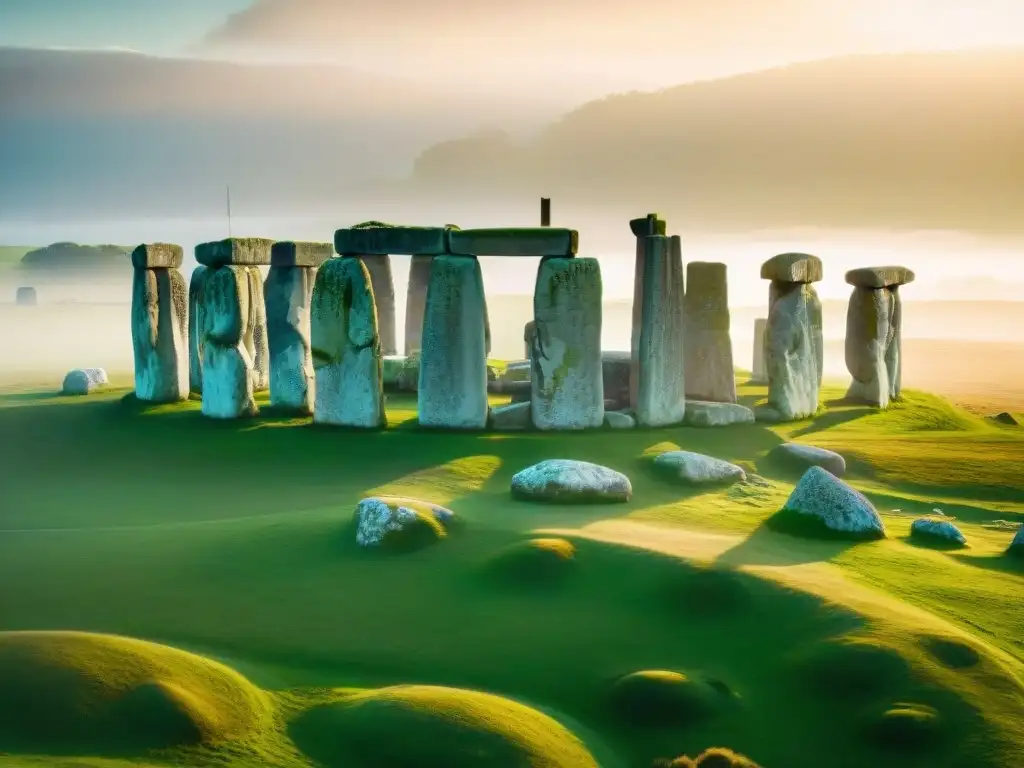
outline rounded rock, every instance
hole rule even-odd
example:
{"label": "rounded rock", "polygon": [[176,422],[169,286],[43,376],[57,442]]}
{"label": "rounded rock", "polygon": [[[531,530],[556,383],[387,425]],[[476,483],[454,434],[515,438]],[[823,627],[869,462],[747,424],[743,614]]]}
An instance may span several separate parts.
{"label": "rounded rock", "polygon": [[521,471],[512,477],[511,489],[513,497],[528,500],[553,502],[566,504],[579,503],[628,502],[632,495],[632,487],[629,479],[623,474],[609,468],[588,462],[563,459],[545,460]]}

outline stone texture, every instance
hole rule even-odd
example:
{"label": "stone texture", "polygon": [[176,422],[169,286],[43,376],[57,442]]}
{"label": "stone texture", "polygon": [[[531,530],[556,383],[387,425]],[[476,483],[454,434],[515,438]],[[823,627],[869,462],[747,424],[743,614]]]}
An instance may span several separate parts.
{"label": "stone texture", "polygon": [[418,388],[419,422],[421,426],[462,429],[482,429],[486,427],[488,415],[486,349],[486,308],[482,276],[478,262],[474,257],[445,255],[434,257],[424,317],[423,345]]}
{"label": "stone texture", "polygon": [[423,227],[395,225],[372,221],[359,224],[354,227],[336,230],[334,244],[336,252],[344,256],[371,255],[385,256],[390,255],[441,254],[448,252],[448,232],[459,229],[450,224],[440,227]]}
{"label": "stone texture", "polygon": [[304,267],[317,268],[334,256],[333,244],[321,242],[310,242],[280,241],[274,243],[271,250],[271,257],[270,262],[272,267]]}
{"label": "stone texture", "polygon": [[716,427],[736,424],[751,423],[755,422],[755,415],[752,410],[740,404],[703,401],[687,400],[686,405],[685,422],[688,426],[703,427]]}
{"label": "stone texture", "polygon": [[230,265],[239,266],[263,266],[271,264],[271,251],[274,241],[261,238],[230,238],[222,240],[204,243],[195,246],[195,255],[197,263],[213,268]]}
{"label": "stone texture", "polygon": [[525,356],[528,361],[531,358],[535,342],[536,330],[536,322],[533,320],[529,320],[524,327],[524,336]]}
{"label": "stone texture", "polygon": [[949,520],[938,520],[931,518],[920,518],[912,521],[910,532],[912,537],[942,541],[954,544],[966,545],[967,541],[960,529]]}
{"label": "stone texture", "polygon": [[797,253],[786,253],[777,255],[763,263],[761,269],[761,278],[778,282],[789,283],[809,283],[818,282],[823,279],[823,266],[821,260],[813,255]]}
{"label": "stone texture", "polygon": [[622,411],[605,411],[604,425],[611,429],[632,429],[636,427],[636,421],[632,414]]}
{"label": "stone texture", "polygon": [[16,294],[15,301],[17,306],[35,306],[38,302],[38,298],[36,288],[29,286],[24,286],[16,289]]}
{"label": "stone texture", "polygon": [[270,370],[269,388],[271,406],[308,415],[313,413],[315,397],[315,376],[311,348],[310,312],[316,271],[314,267],[292,266],[272,266],[264,285],[266,307]]}
{"label": "stone texture", "polygon": [[767,370],[765,358],[765,350],[767,334],[767,318],[757,318],[754,324],[754,337],[752,371],[751,382],[761,384],[768,383]]}
{"label": "stone texture", "polygon": [[867,498],[818,465],[807,470],[786,502],[784,509],[791,512],[817,517],[832,531],[876,538],[885,537],[885,527],[877,511]]}
{"label": "stone texture", "polygon": [[390,255],[358,255],[357,257],[364,263],[370,276],[377,317],[378,329],[380,336],[382,355],[397,355],[395,293]]}
{"label": "stone texture", "polygon": [[630,381],[632,366],[631,353],[627,351],[602,351],[602,363],[605,401],[612,403],[612,410],[620,410],[630,408]]}
{"label": "stone texture", "polygon": [[208,272],[203,291],[204,299],[202,357],[202,414],[211,418],[233,419],[256,414],[258,410],[253,396],[255,376],[252,357],[245,339],[251,335],[250,280],[248,269],[243,266],[224,266]]}
{"label": "stone texture", "polygon": [[354,513],[357,545],[368,548],[387,548],[393,544],[401,549],[402,539],[410,534],[415,526],[422,526],[430,529],[434,536],[418,537],[418,541],[404,542],[413,547],[418,543],[433,541],[447,537],[447,529],[456,519],[455,513],[444,507],[419,500],[394,497],[371,497],[360,501]]}
{"label": "stone texture", "polygon": [[880,267],[869,267],[854,269],[847,272],[845,276],[845,281],[852,286],[870,289],[877,289],[901,286],[915,281],[915,273],[906,267],[898,266],[882,266]]}
{"label": "stone texture", "polygon": [[371,278],[364,262],[360,259],[344,258],[329,260],[316,272],[310,314],[312,355],[315,375],[314,423],[373,429],[386,426],[383,387],[383,364]]}
{"label": "stone texture", "polygon": [[202,349],[205,324],[204,291],[206,281],[210,273],[209,267],[199,264],[193,271],[189,282],[188,303],[188,314],[189,328],[188,332],[189,352],[189,392],[200,394],[202,390]]}
{"label": "stone texture", "polygon": [[530,227],[526,228],[501,228],[454,230],[449,233],[449,253],[460,255],[514,257],[574,256],[578,249],[578,231],[569,229],[552,227]]}
{"label": "stone texture", "polygon": [[563,459],[554,459],[541,462],[515,474],[512,479],[512,496],[520,499],[565,503],[615,502],[627,502],[632,496],[631,483],[625,475],[606,467],[588,462]]}
{"label": "stone texture", "polygon": [[175,268],[134,269],[132,303],[132,335],[133,341],[136,397],[142,401],[160,403],[180,401],[187,398],[189,381],[188,358],[188,296],[183,277]]}
{"label": "stone texture", "polygon": [[180,268],[183,262],[183,249],[179,245],[160,243],[138,245],[133,251],[131,256],[132,264],[135,269],[143,269],[166,268],[175,269]]}
{"label": "stone texture", "polygon": [[818,466],[825,469],[831,474],[837,477],[841,477],[845,474],[846,466],[845,459],[839,454],[832,451],[815,446],[797,443],[783,443],[772,449],[772,453],[783,461],[802,470],[811,466]]}
{"label": "stone texture", "polygon": [[846,397],[886,408],[891,399],[898,398],[901,391],[901,300],[897,287],[880,289],[854,288],[848,307],[845,349],[846,363],[853,380]]}
{"label": "stone texture", "polygon": [[699,453],[678,450],[663,453],[655,458],[654,463],[657,468],[666,471],[686,485],[730,484],[744,480],[746,476],[743,469],[729,462]]}
{"label": "stone texture", "polygon": [[536,329],[532,354],[532,422],[540,430],[570,430],[600,427],[604,420],[604,402],[601,339],[603,290],[599,262],[590,258],[546,258],[541,261],[538,269],[534,295],[534,310]]}
{"label": "stone texture", "polygon": [[658,213],[651,213],[643,217],[630,220],[630,229],[634,236],[638,238],[654,235],[666,235],[667,227],[665,220],[661,219]]}
{"label": "stone texture", "polygon": [[497,431],[514,431],[525,430],[531,426],[531,402],[519,402],[496,407],[491,410],[490,419],[490,427]]}
{"label": "stone texture", "polygon": [[248,266],[246,270],[248,280],[249,298],[248,306],[250,315],[244,342],[253,362],[253,385],[255,391],[266,391],[269,387],[270,359],[264,285],[262,275],[258,267]]}
{"label": "stone texture", "polygon": [[686,395],[688,399],[728,403],[736,403],[735,373],[730,332],[730,315],[728,302],[727,269],[725,264],[710,262],[690,262],[687,266],[685,285],[685,304],[686,330],[684,346]]}
{"label": "stone texture", "polygon": [[407,292],[404,347],[406,356],[418,354],[422,347],[423,322],[432,261],[434,255],[414,255],[411,260]]}
{"label": "stone texture", "polygon": [[772,283],[772,300],[768,321],[765,352],[769,383],[768,406],[759,410],[758,417],[771,421],[789,421],[813,416],[817,411],[821,376],[820,361],[823,350],[820,338],[821,312],[815,291],[810,285],[790,283]]}
{"label": "stone texture", "polygon": [[62,385],[62,394],[80,396],[88,395],[109,383],[105,370],[101,368],[88,368],[86,369],[76,369],[68,372],[64,378]]}
{"label": "stone texture", "polygon": [[631,405],[640,426],[662,426],[680,423],[685,415],[685,365],[683,343],[685,333],[684,282],[679,236],[668,237],[655,235],[643,238],[642,252],[638,246],[636,271],[639,277],[634,293],[633,356],[631,370]]}

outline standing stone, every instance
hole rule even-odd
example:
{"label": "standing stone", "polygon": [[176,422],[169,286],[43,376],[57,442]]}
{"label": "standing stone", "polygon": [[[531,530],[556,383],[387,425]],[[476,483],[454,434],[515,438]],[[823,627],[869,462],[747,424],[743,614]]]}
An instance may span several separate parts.
{"label": "standing stone", "polygon": [[314,422],[348,427],[379,428],[386,426],[383,387],[383,364],[377,314],[371,276],[364,260],[350,256],[327,261],[317,272],[312,296],[311,323],[312,356],[315,373],[315,395]]}
{"label": "standing stone", "polygon": [[538,268],[534,297],[535,333],[532,354],[532,378],[531,415],[534,426],[542,430],[571,430],[600,427],[604,420],[604,400],[601,343],[602,308],[602,284],[600,266],[595,258],[543,258]]}
{"label": "standing stone", "polygon": [[373,295],[375,301],[382,354],[388,356],[397,355],[395,307],[395,293],[390,255],[359,255],[358,257],[366,267],[371,279]]}
{"label": "standing stone", "polygon": [[685,305],[686,331],[684,344],[687,398],[699,401],[736,403],[735,375],[730,330],[730,315],[728,302],[727,269],[724,263],[692,262],[687,265]]}
{"label": "standing stone", "polygon": [[524,327],[524,335],[525,357],[526,360],[530,360],[532,356],[535,336],[536,334],[536,322],[533,320],[529,320]]}
{"label": "standing stone", "polygon": [[250,299],[249,304],[250,314],[245,342],[248,351],[253,361],[254,383],[255,391],[267,391],[269,383],[270,358],[266,309],[262,274],[257,266],[246,266]]}
{"label": "standing stone", "polygon": [[848,398],[862,401],[885,408],[891,399],[899,397],[901,389],[901,304],[898,286],[914,280],[914,273],[902,267],[880,267],[852,270],[846,274],[846,281],[854,286],[848,309],[845,351],[846,363],[853,380],[847,394]]}
{"label": "standing stone", "polygon": [[190,279],[188,299],[189,327],[189,386],[190,392],[200,394],[202,390],[202,355],[203,333],[205,320],[204,309],[204,289],[206,281],[210,273],[209,268],[200,264],[193,271]]}
{"label": "standing stone", "polygon": [[[638,354],[642,322],[641,322],[643,302],[643,277],[646,248],[646,237],[650,235],[665,235],[667,226],[665,221],[659,218],[658,213],[650,213],[646,217],[630,220],[630,229],[636,239],[634,270],[634,292],[632,308],[631,355],[635,359]],[[639,380],[635,374],[635,369],[630,381],[630,404],[634,406],[637,401]]]}
{"label": "standing stone", "polygon": [[[183,253],[179,246],[157,244],[157,246],[138,246],[133,254],[132,330],[135,376],[135,393],[138,400],[157,403],[175,402],[187,399],[189,387],[188,346],[188,294],[183,277],[177,268],[182,263]],[[160,260],[148,258],[151,253],[160,255]],[[150,261],[164,266],[146,267]]]}
{"label": "standing stone", "polygon": [[754,324],[754,342],[753,351],[752,382],[762,384],[767,383],[767,372],[765,360],[765,350],[767,326],[767,318],[757,318]]}
{"label": "standing stone", "polygon": [[663,426],[682,422],[685,416],[684,339],[685,332],[684,283],[680,240],[678,236],[651,235],[645,237],[639,292],[641,300],[638,324],[634,323],[635,349],[632,354],[630,385],[632,404],[639,426]]}
{"label": "standing stone", "polygon": [[35,288],[30,286],[18,287],[16,291],[16,306],[35,306],[37,303],[37,293]]}
{"label": "standing stone", "polygon": [[488,417],[486,349],[486,313],[482,275],[477,258],[470,256],[442,255],[433,260],[426,304],[418,390],[419,422],[421,426],[463,429],[485,429]]}
{"label": "standing stone", "polygon": [[212,269],[208,274],[203,290],[204,324],[202,363],[202,415],[220,419],[233,419],[256,414],[258,410],[253,396],[255,376],[253,362],[246,340],[251,334],[250,276],[246,266],[227,265]]}
{"label": "standing stone", "polygon": [[418,355],[422,347],[423,320],[432,261],[434,257],[430,255],[414,255],[411,259],[407,295],[405,327],[405,353],[406,357]]}

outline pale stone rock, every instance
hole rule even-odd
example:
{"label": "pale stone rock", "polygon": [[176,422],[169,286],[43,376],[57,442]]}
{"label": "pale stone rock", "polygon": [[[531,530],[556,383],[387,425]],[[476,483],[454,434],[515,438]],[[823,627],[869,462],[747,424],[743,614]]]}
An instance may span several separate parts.
{"label": "pale stone rock", "polygon": [[474,257],[446,255],[434,257],[424,319],[423,345],[418,383],[419,425],[427,427],[466,429],[485,429],[488,417],[485,306],[483,281],[478,261]]}
{"label": "pale stone rock", "polygon": [[108,375],[105,369],[96,367],[97,368],[88,368],[82,369],[91,382],[98,386],[104,386],[109,384],[109,380]]}
{"label": "pale stone rock", "polygon": [[259,238],[229,238],[223,240],[199,244],[195,248],[195,258],[198,263],[214,269],[224,266],[263,266],[271,264],[271,252],[274,240]]}
{"label": "pale stone rock", "polygon": [[846,469],[845,459],[839,454],[829,450],[815,446],[797,443],[783,443],[772,449],[772,453],[785,462],[801,469],[812,466],[818,466],[825,469],[831,474],[837,477],[842,477]]}
{"label": "pale stone rock", "polygon": [[757,318],[754,324],[754,339],[753,352],[752,375],[751,379],[753,383],[763,384],[768,382],[765,358],[765,349],[767,334],[767,318]]}
{"label": "pale stone rock", "polygon": [[[886,360],[890,346],[895,344],[896,336],[893,320],[896,303],[891,292],[885,288],[877,289],[853,288],[848,307],[845,352],[846,363],[853,380],[847,395],[851,399],[862,400],[883,408],[887,406],[894,387],[889,382],[889,367]],[[898,352],[893,359],[898,362]]]}
{"label": "pale stone rock", "polygon": [[910,532],[912,537],[919,537],[925,539],[933,539],[966,546],[966,538],[957,526],[948,520],[937,520],[929,518],[920,518],[912,521]]}
{"label": "pale stone rock", "polygon": [[889,395],[891,400],[900,398],[902,390],[902,301],[898,287],[894,286],[889,289],[892,312],[890,318],[890,326],[892,337],[891,341],[886,352],[885,362],[889,381]]}
{"label": "pale stone rock", "polygon": [[631,483],[625,475],[606,467],[588,462],[562,459],[554,459],[541,462],[515,474],[512,479],[512,493],[515,498],[566,503],[609,502],[627,502],[632,496]]}
{"label": "pale stone rock", "polygon": [[686,395],[688,399],[715,402],[736,403],[735,373],[730,332],[730,315],[728,302],[727,269],[725,263],[691,262],[687,265],[685,299],[686,334],[684,343]]}
{"label": "pale stone rock", "polygon": [[189,328],[188,332],[189,348],[189,387],[190,391],[197,394],[202,392],[202,354],[203,336],[205,324],[204,287],[210,272],[209,268],[200,264],[193,271],[189,282],[188,306]]}
{"label": "pale stone rock", "polygon": [[742,468],[729,462],[699,453],[679,450],[660,454],[653,460],[656,467],[670,473],[684,483],[690,485],[729,484],[744,480],[746,476]]}
{"label": "pale stone rock", "polygon": [[109,383],[105,370],[101,368],[90,368],[88,369],[76,369],[68,372],[63,381],[61,394],[78,396],[87,395]]}
{"label": "pale stone rock", "polygon": [[543,258],[538,268],[534,297],[536,331],[532,355],[532,418],[534,426],[542,430],[570,430],[600,427],[604,420],[604,402],[601,346],[602,302],[603,291],[600,268],[596,258]]}
{"label": "pale stone rock", "polygon": [[395,225],[372,221],[336,231],[334,240],[335,250],[343,256],[441,254],[448,253],[448,231],[459,229],[453,225],[446,225],[442,227],[424,227]]}
{"label": "pale stone rock", "polygon": [[634,304],[634,336],[635,346],[631,375],[631,397],[638,424],[645,426],[664,426],[682,422],[685,415],[685,389],[683,340],[685,335],[684,282],[679,236],[668,237],[656,235],[644,238],[643,252],[638,254],[638,271],[641,275],[639,292],[640,300],[639,322]]}
{"label": "pale stone rock", "polygon": [[250,314],[245,339],[245,346],[253,362],[253,385],[255,391],[266,391],[269,386],[270,360],[267,317],[262,274],[256,266],[248,266],[246,270],[248,278],[249,301],[248,305]]}
{"label": "pale stone rock", "polygon": [[753,423],[755,419],[755,414],[750,408],[736,403],[724,403],[703,401],[687,400],[686,405],[685,423],[690,426],[701,427],[716,427],[736,424]]}
{"label": "pale stone rock", "polygon": [[449,250],[451,254],[474,256],[526,257],[547,256],[560,257],[575,256],[578,248],[578,231],[569,229],[552,227],[527,227],[523,228],[484,229],[452,230],[449,234]]}
{"label": "pale stone rock", "polygon": [[36,288],[29,286],[17,287],[15,301],[17,306],[36,306],[38,302],[38,298]]}
{"label": "pale stone rock", "polygon": [[768,408],[760,412],[772,419],[786,421],[804,418],[814,415],[818,407],[820,373],[819,362],[821,348],[813,323],[818,322],[820,328],[820,309],[814,289],[810,285],[790,283],[773,283],[772,290],[774,300],[769,313],[765,353],[769,379]]}
{"label": "pale stone rock", "polygon": [[258,410],[254,398],[254,364],[245,340],[251,334],[250,279],[246,266],[223,266],[212,270],[207,275],[203,291],[202,400],[201,413],[206,416],[219,419],[233,419],[256,414]]}
{"label": "pale stone rock", "polygon": [[761,269],[761,278],[784,283],[809,283],[818,282],[823,279],[823,266],[821,260],[813,255],[798,253],[787,253],[778,255],[763,263]]}
{"label": "pale stone rock", "polygon": [[885,527],[877,511],[867,498],[821,467],[813,466],[803,475],[784,506],[787,511],[819,518],[829,530],[877,538],[885,537]]}
{"label": "pale stone rock", "polygon": [[362,547],[375,548],[387,547],[391,544],[399,544],[403,535],[408,533],[413,526],[427,524],[424,518],[429,516],[440,525],[445,534],[456,518],[455,513],[445,507],[417,500],[393,497],[371,497],[360,501],[354,513],[354,519],[357,544]]}
{"label": "pale stone rock", "polygon": [[604,422],[607,427],[611,429],[632,429],[636,427],[636,421],[632,414],[622,411],[606,411]]}
{"label": "pale stone rock", "polygon": [[136,397],[141,401],[163,403],[187,399],[189,378],[188,363],[188,321],[187,290],[182,275],[175,269],[155,268],[151,269],[135,269],[133,279],[132,318]]}
{"label": "pale stone rock", "polygon": [[180,268],[183,262],[183,248],[178,245],[162,243],[153,243],[138,245],[133,251],[131,257],[134,269],[145,269],[166,268],[175,269]]}
{"label": "pale stone rock", "polygon": [[491,428],[497,431],[513,431],[524,430],[531,426],[531,402],[518,402],[496,407],[491,410],[490,424]]}
{"label": "pale stone rock", "polygon": [[272,406],[308,415],[313,413],[315,394],[315,377],[311,349],[310,310],[316,269],[312,267],[294,266],[272,266],[264,285],[266,306],[270,369],[270,402]]}
{"label": "pale stone rock", "polygon": [[423,322],[432,261],[434,255],[414,255],[411,260],[407,292],[405,327],[405,355],[410,356],[419,353],[422,347]]}
{"label": "pale stone rock", "polygon": [[311,311],[311,338],[315,380],[314,422],[348,427],[379,428],[386,426],[383,389],[383,367],[376,312],[370,275],[363,261],[354,257],[328,260],[317,272],[313,291]]}
{"label": "pale stone rock", "polygon": [[271,267],[296,267],[317,268],[334,256],[333,244],[321,242],[310,242],[280,241],[274,243],[271,250]]}
{"label": "pale stone rock", "polygon": [[876,289],[896,287],[910,283],[916,279],[913,271],[905,267],[899,266],[882,266],[853,269],[847,272],[845,276],[846,282],[852,286],[869,289]]}

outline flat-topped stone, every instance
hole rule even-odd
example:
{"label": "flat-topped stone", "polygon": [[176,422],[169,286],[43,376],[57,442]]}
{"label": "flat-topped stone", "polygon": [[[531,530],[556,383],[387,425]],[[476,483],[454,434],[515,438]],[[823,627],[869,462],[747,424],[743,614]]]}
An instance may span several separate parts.
{"label": "flat-topped stone", "polygon": [[645,217],[630,220],[630,231],[637,237],[642,237],[654,235],[666,235],[667,231],[666,221],[660,218],[659,214],[655,213],[650,213]]}
{"label": "flat-topped stone", "polygon": [[334,244],[322,242],[309,242],[281,241],[274,243],[271,249],[271,265],[275,267],[319,267],[334,255]]}
{"label": "flat-topped stone", "polygon": [[230,265],[241,266],[263,266],[271,264],[271,251],[274,241],[269,239],[259,238],[230,238],[222,240],[204,243],[195,246],[195,258],[198,263],[213,268]]}
{"label": "flat-topped stone", "polygon": [[632,498],[632,486],[627,476],[610,468],[588,462],[564,459],[549,459],[522,470],[513,476],[511,487],[513,497],[518,499],[542,501],[567,504],[578,503],[595,503],[626,502]]}
{"label": "flat-topped stone", "polygon": [[336,252],[342,255],[434,255],[448,253],[448,233],[459,229],[454,225],[435,226],[431,227],[397,225],[376,221],[368,221],[349,228],[340,229],[335,232],[334,244]]}
{"label": "flat-topped stone", "polygon": [[457,230],[450,231],[448,244],[450,253],[460,255],[514,257],[575,256],[578,248],[578,231],[565,228],[541,227],[524,227],[522,228],[496,228]]}
{"label": "flat-topped stone", "polygon": [[183,262],[183,248],[179,245],[163,243],[151,243],[138,245],[132,252],[132,264],[135,269],[180,268]]}
{"label": "flat-topped stone", "polygon": [[685,409],[685,423],[690,426],[701,427],[709,427],[726,426],[734,424],[755,423],[755,414],[750,408],[736,403],[709,402],[687,399]]}
{"label": "flat-topped stone", "polygon": [[915,273],[906,267],[898,266],[880,266],[859,268],[848,271],[845,276],[845,281],[852,286],[863,288],[877,289],[908,284],[915,280]]}
{"label": "flat-topped stone", "polygon": [[821,260],[816,256],[800,253],[783,253],[775,256],[763,263],[761,269],[761,279],[792,283],[809,283],[818,282],[823,279],[823,266]]}

